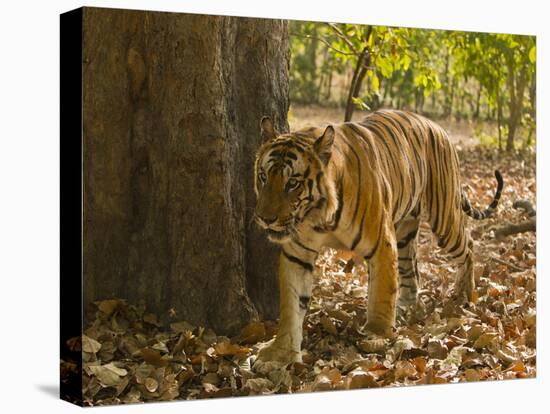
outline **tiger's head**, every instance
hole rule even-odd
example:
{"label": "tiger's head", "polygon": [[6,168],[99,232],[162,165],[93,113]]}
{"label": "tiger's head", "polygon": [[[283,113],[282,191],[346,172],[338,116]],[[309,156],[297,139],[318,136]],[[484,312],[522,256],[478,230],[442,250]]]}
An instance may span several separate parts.
{"label": "tiger's head", "polygon": [[300,132],[279,135],[275,130],[271,118],[265,117],[261,121],[261,131],[263,142],[256,155],[255,166],[255,189],[257,200],[255,211],[255,219],[259,226],[266,230],[271,241],[278,243],[283,243],[289,240],[299,224],[311,217],[324,222],[334,215],[337,202],[334,185],[328,177],[327,170],[331,154],[335,131],[332,126],[327,126],[321,136],[315,137],[313,127],[310,134]]}

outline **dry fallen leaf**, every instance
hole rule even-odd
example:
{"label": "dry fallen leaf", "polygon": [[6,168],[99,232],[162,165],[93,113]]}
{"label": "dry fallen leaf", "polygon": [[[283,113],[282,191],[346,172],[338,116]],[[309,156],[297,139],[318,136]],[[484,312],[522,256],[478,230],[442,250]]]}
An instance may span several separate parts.
{"label": "dry fallen leaf", "polygon": [[397,361],[394,374],[396,379],[401,379],[415,376],[417,373],[417,371],[415,367],[411,362],[407,361]]}
{"label": "dry fallen leaf", "polygon": [[148,391],[152,393],[156,391],[158,387],[158,383],[156,379],[149,377],[145,379],[144,383],[145,387]]}
{"label": "dry fallen leaf", "polygon": [[83,334],[82,337],[82,349],[84,352],[93,353],[97,353],[101,348],[101,343]]}
{"label": "dry fallen leaf", "polygon": [[96,376],[102,385],[106,387],[118,385],[122,381],[122,377],[127,375],[127,370],[118,367],[112,363],[104,365],[92,365],[88,367],[92,374]]}
{"label": "dry fallen leaf", "polygon": [[464,373],[464,375],[467,381],[471,382],[474,381],[478,381],[481,379],[481,375],[477,370],[469,368]]}
{"label": "dry fallen leaf", "polygon": [[364,371],[360,369],[356,369],[348,374],[346,378],[346,388],[349,389],[368,388],[379,387],[379,385],[372,374]]}
{"label": "dry fallen leaf", "polygon": [[275,385],[271,381],[265,378],[253,378],[247,380],[244,386],[244,388],[248,390],[253,393],[257,394],[270,393],[270,389]]}
{"label": "dry fallen leaf", "polygon": [[237,344],[233,344],[229,342],[221,342],[214,345],[214,349],[217,354],[221,356],[230,356],[242,354],[247,354],[251,352],[251,348],[241,346]]}

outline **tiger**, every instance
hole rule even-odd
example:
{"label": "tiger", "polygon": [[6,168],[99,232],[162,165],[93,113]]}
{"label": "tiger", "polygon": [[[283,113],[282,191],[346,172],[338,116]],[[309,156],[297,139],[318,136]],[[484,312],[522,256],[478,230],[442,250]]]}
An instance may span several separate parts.
{"label": "tiger", "polygon": [[349,122],[304,128],[294,132],[278,134],[270,117],[263,117],[260,122],[261,143],[254,160],[255,221],[267,234],[267,238],[280,246],[279,269],[280,306],[278,331],[276,337],[258,353],[257,362],[301,362],[302,324],[312,296],[314,264],[322,248],[353,251],[354,257],[364,258],[368,265],[367,306],[365,329],[379,335],[389,335],[395,326],[397,309],[409,308],[417,303],[419,276],[416,257],[416,245],[420,221],[427,221],[440,247],[458,266],[452,295],[460,304],[472,300],[474,281],[472,249],[473,243],[466,226],[467,216],[482,220],[492,215],[498,205],[504,184],[501,173],[496,169],[497,188],[492,202],[484,211],[474,208],[461,186],[458,155],[445,130],[436,123],[416,113],[398,110],[384,109],[371,113],[359,122]]}

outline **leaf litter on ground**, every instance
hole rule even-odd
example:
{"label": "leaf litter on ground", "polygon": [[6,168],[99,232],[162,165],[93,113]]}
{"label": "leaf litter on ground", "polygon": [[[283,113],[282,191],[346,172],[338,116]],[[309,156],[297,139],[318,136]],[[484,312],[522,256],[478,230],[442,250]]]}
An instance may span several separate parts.
{"label": "leaf litter on ground", "polygon": [[[318,277],[311,306],[304,323],[303,361],[262,371],[252,369],[259,348],[276,334],[276,321],[252,321],[235,337],[218,336],[211,330],[174,319],[165,327],[157,315],[147,312],[144,306],[131,304],[119,298],[95,302],[95,316],[80,338],[72,338],[66,343],[69,348],[82,353],[83,393],[85,405],[98,405],[268,394],[497,380],[536,376],[536,235],[532,233],[517,234],[501,240],[494,239],[493,229],[502,224],[520,222],[524,217],[511,206],[518,199],[535,201],[535,153],[496,156],[489,150],[467,148],[461,151],[463,184],[473,204],[482,207],[490,203],[495,187],[492,172],[497,163],[505,179],[505,187],[497,213],[486,221],[469,221],[475,248],[476,301],[465,306],[455,306],[450,298],[455,268],[440,253],[427,226],[421,226],[418,250],[421,294],[419,307],[401,316],[391,337],[379,337],[365,330],[368,274],[365,265],[347,266],[351,253],[326,249],[317,261]],[[62,361],[62,375],[74,374],[79,361]]]}

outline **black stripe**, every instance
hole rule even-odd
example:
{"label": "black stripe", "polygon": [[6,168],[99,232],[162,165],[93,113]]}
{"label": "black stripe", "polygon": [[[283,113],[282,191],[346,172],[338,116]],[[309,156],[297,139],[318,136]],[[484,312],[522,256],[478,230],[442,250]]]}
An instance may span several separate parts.
{"label": "black stripe", "polygon": [[364,259],[368,261],[369,260],[371,259],[376,252],[378,248],[380,240],[380,237],[378,237],[376,244],[372,250],[368,255],[364,256]]}
{"label": "black stripe", "polygon": [[341,182],[339,182],[338,187],[338,196],[337,194],[338,207],[335,214],[335,219],[334,228],[335,230],[338,226],[341,216],[343,208],[344,203],[343,194],[343,186]]}
{"label": "black stripe", "polygon": [[[361,201],[362,181],[362,177],[361,160],[355,149],[345,134],[341,134],[344,138],[347,145],[356,158],[357,166],[357,173],[358,181],[356,189],[357,189],[355,209],[350,223],[351,227],[355,222]],[[354,130],[350,126],[350,122],[343,125],[349,129]]]}
{"label": "black stripe", "polygon": [[320,182],[321,177],[323,176],[323,172],[322,171],[318,173],[316,177],[316,182],[317,188],[319,192],[320,193],[321,193]]}
{"label": "black stripe", "polygon": [[406,247],[410,242],[412,240],[416,237],[418,231],[418,227],[417,229],[415,229],[397,243],[398,250],[399,249]]}
{"label": "black stripe", "polygon": [[454,234],[452,232],[453,228],[448,226],[447,227],[447,231],[439,238],[438,245],[440,247],[446,246],[448,243],[452,234]]}
{"label": "black stripe", "polygon": [[282,248],[282,252],[285,257],[290,261],[296,264],[297,264],[306,270],[310,272],[313,272],[313,267],[312,265],[297,258],[289,254],[283,249]]}
{"label": "black stripe", "polygon": [[351,250],[354,250],[357,245],[361,239],[362,238],[362,234],[364,222],[364,219],[366,215],[366,209],[365,209],[362,216],[358,233],[357,234],[352,243]]}
{"label": "black stripe", "polygon": [[[395,144],[395,139],[392,133],[390,133],[386,125],[377,120],[372,120],[367,124],[365,125],[373,134],[376,139],[383,144],[386,149],[386,152],[380,152],[381,159],[383,159],[386,165],[387,173],[390,174],[388,177],[391,184],[392,179],[395,175],[395,172],[399,172],[401,168],[398,160],[394,158],[395,151],[391,149],[386,140],[384,134],[382,127],[386,130],[394,142],[396,150],[400,150],[399,146]],[[391,208],[392,208],[392,220],[393,220],[397,209],[399,205],[394,197]],[[398,173],[397,175],[401,185],[402,190],[404,187],[404,182],[402,174]]]}
{"label": "black stripe", "polygon": [[315,209],[321,209],[326,202],[326,198],[322,197],[324,198],[320,198],[315,204],[311,204],[308,206],[306,208],[302,218],[298,221],[302,223],[309,213]]}
{"label": "black stripe", "polygon": [[292,152],[291,153],[290,151],[285,154],[288,158],[294,159],[292,160],[297,160],[297,155]]}
{"label": "black stripe", "polygon": [[[439,168],[439,163],[438,150],[435,137],[432,131],[430,130],[429,136],[432,148],[433,164],[434,169],[431,171],[432,179],[433,184],[431,198],[432,196],[432,208],[435,204],[435,214],[432,215],[431,219],[433,220],[432,227],[433,231],[437,234],[439,233],[438,227],[439,223],[439,193],[442,189],[437,187],[437,171],[434,170]],[[437,194],[433,194],[437,191]]]}
{"label": "black stripe", "polygon": [[309,306],[310,298],[310,296],[299,296],[299,307],[302,309],[307,310]]}
{"label": "black stripe", "polygon": [[452,249],[449,249],[448,254],[452,255],[451,256],[451,259],[455,259],[463,255],[466,248],[466,246],[460,250],[460,253],[453,255],[450,254],[457,251],[456,250],[460,247],[461,243],[462,245],[462,241],[461,237],[458,237],[456,242]]}
{"label": "black stripe", "polygon": [[334,222],[330,223],[326,226],[322,227],[318,226],[313,226],[313,230],[320,233],[325,233],[330,231],[334,231],[338,226],[341,216],[343,208],[343,186],[341,180],[337,184],[338,191],[337,196],[338,206],[335,215]]}
{"label": "black stripe", "polygon": [[299,241],[300,240],[294,239],[294,241],[297,245],[306,250],[317,254],[318,253],[317,251],[306,246]]}
{"label": "black stripe", "polygon": [[284,152],[278,151],[279,150],[274,150],[270,153],[269,153],[268,157],[273,158],[279,158],[284,156]]}

